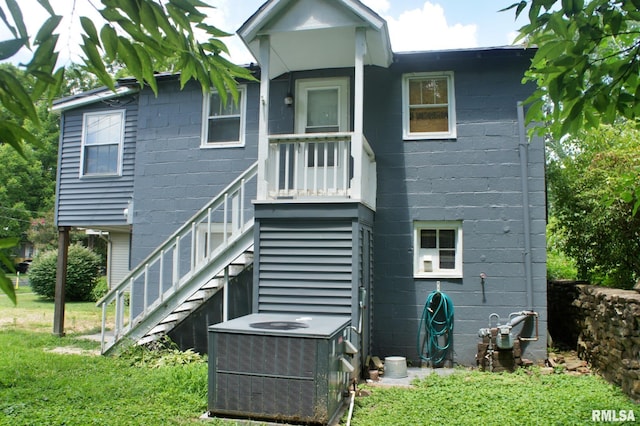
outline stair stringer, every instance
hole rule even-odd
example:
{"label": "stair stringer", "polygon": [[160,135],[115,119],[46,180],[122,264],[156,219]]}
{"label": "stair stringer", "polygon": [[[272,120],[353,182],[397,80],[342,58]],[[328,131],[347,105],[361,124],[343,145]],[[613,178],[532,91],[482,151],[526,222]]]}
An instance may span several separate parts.
{"label": "stair stringer", "polygon": [[[250,252],[254,242],[253,225],[246,227],[243,233],[231,243],[205,266],[184,279],[185,280],[171,296],[154,305],[149,308],[146,316],[130,325],[127,331],[120,335],[118,339],[105,347],[102,354],[108,354],[125,341],[141,344],[155,339],[146,339],[155,327],[186,303],[192,303],[192,307],[188,310],[188,314],[194,311],[225,286],[219,286],[206,298],[195,303],[189,300],[195,293],[206,286],[212,279],[216,279],[224,270],[228,266],[232,265],[236,260]],[[185,315],[180,320],[175,322],[167,329],[160,334],[166,334],[189,315]],[[244,266],[246,267],[253,263],[253,255],[251,261]]]}

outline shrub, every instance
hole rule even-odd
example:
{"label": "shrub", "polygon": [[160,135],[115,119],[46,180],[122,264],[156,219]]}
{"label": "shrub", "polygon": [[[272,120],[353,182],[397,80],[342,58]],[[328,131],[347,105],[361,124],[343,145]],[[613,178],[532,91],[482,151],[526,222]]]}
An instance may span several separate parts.
{"label": "shrub", "polygon": [[[99,278],[100,259],[98,255],[86,248],[78,245],[71,245],[68,252],[67,279],[65,290],[65,301],[92,301],[92,292]],[[43,253],[35,259],[29,269],[29,279],[31,287],[35,293],[50,299],[54,299],[58,254],[56,250]]]}
{"label": "shrub", "polygon": [[97,301],[107,294],[109,289],[108,287],[107,278],[106,276],[101,276],[97,281],[96,285],[95,286],[92,291],[92,296],[91,300],[93,301]]}

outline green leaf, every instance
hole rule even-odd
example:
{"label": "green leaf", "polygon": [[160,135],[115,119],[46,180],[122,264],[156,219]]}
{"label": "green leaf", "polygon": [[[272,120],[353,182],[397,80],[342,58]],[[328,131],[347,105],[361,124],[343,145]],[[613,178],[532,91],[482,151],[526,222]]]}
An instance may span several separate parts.
{"label": "green leaf", "polygon": [[17,299],[13,283],[5,274],[4,270],[0,269],[0,289],[7,295],[14,305],[17,305]]}
{"label": "green leaf", "polygon": [[26,46],[28,40],[24,39],[13,39],[11,40],[7,40],[0,42],[0,61],[7,59],[15,55],[21,48]]}
{"label": "green leaf", "polygon": [[158,91],[157,83],[155,78],[152,60],[148,52],[141,46],[135,43],[133,46],[136,52],[141,64],[142,75],[145,81],[147,82],[154,93],[157,97]]}
{"label": "green leaf", "polygon": [[197,0],[169,0],[170,5],[177,8],[182,10],[182,11],[195,16],[199,16],[206,17],[206,15],[196,9],[199,7],[205,8],[208,7],[213,7]]}
{"label": "green leaf", "polygon": [[110,4],[111,7],[118,8],[124,11],[125,14],[128,15],[129,19],[134,22],[140,22],[140,11],[136,4],[139,2],[135,2],[130,0],[112,0],[104,4]]}
{"label": "green leaf", "polygon": [[209,25],[204,23],[198,23],[195,27],[206,31],[210,36],[215,37],[225,37],[232,36],[233,34],[223,31],[214,26]]}
{"label": "green leaf", "polygon": [[55,49],[59,35],[53,33],[53,35],[39,44],[31,60],[27,65],[27,72],[31,73],[36,70],[51,71],[55,65],[57,58],[55,53]]}
{"label": "green leaf", "polygon": [[185,30],[192,36],[191,24],[189,20],[184,16],[183,11],[177,8],[170,3],[166,8],[169,15],[174,22],[179,26]]}
{"label": "green leaf", "polygon": [[100,47],[100,40],[98,36],[97,30],[94,24],[89,18],[82,16],[80,19],[81,25],[89,39],[96,46]]}
{"label": "green leaf", "polygon": [[37,0],[40,5],[44,8],[45,8],[48,13],[52,16],[56,14],[55,13],[48,0]]}
{"label": "green leaf", "polygon": [[620,199],[625,202],[627,203],[631,203],[629,202],[633,201],[634,196],[633,198],[634,193],[632,191],[626,190],[621,193],[620,194]]}
{"label": "green leaf", "polygon": [[136,77],[139,81],[143,79],[142,66],[140,59],[137,54],[130,41],[120,35],[119,40],[118,50],[119,56],[125,64],[134,77]]}
{"label": "green leaf", "polygon": [[28,118],[34,123],[39,123],[39,118],[31,97],[19,80],[12,74],[4,70],[0,70],[0,89],[7,93],[17,105],[19,105],[20,109],[24,114]]}
{"label": "green leaf", "polygon": [[99,81],[114,91],[115,87],[112,77],[106,71],[104,64],[95,44],[85,35],[82,35],[83,43],[81,47],[86,56],[84,59],[87,70],[95,74]]}
{"label": "green leaf", "polygon": [[141,20],[140,24],[147,30],[149,34],[151,39],[158,41],[162,41],[162,35],[159,30],[160,26],[157,20],[154,12],[150,5],[145,1],[141,6]]}
{"label": "green leaf", "polygon": [[118,48],[118,37],[116,32],[110,24],[105,24],[102,28],[100,34],[100,38],[105,52],[108,58],[113,60],[116,57]]}
{"label": "green leaf", "polygon": [[19,38],[18,35],[17,31],[13,25],[11,25],[11,24],[7,18],[6,14],[4,12],[3,8],[0,7],[0,17],[8,29],[9,29],[15,39]]}
{"label": "green leaf", "polygon": [[34,40],[34,43],[40,44],[52,36],[53,31],[56,29],[62,19],[62,16],[56,16],[51,16],[42,26],[39,30]]}
{"label": "green leaf", "polygon": [[[6,0],[7,6],[11,14],[20,36],[19,38],[25,39],[29,38],[26,27],[24,23],[23,16],[20,8],[15,0]],[[29,43],[27,40],[27,47],[29,47]]]}
{"label": "green leaf", "polygon": [[37,146],[39,143],[35,136],[21,127],[9,121],[0,121],[0,141],[7,143],[18,152],[18,154],[26,159],[23,147],[24,141]]}

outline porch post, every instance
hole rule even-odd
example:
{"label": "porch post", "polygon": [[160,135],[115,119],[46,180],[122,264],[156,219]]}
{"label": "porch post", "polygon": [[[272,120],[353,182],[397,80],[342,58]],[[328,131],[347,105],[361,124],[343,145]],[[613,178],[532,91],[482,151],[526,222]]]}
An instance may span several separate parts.
{"label": "porch post", "polygon": [[354,133],[363,133],[363,120],[364,74],[364,56],[366,53],[366,42],[365,37],[366,29],[361,27],[355,29],[355,60],[354,103]]}
{"label": "porch post", "polygon": [[364,77],[364,57],[366,53],[366,41],[365,37],[366,29],[361,27],[356,29],[355,33],[354,90],[354,133],[352,139],[351,154],[353,158],[353,179],[351,183],[351,198],[355,200],[362,200],[362,194],[363,156],[364,158],[363,141]]}
{"label": "porch post", "polygon": [[59,227],[58,251],[55,292],[54,315],[53,335],[60,337],[65,336],[64,329],[65,299],[65,291],[66,283],[69,237],[69,227]]}
{"label": "porch post", "polygon": [[269,98],[270,80],[269,76],[270,70],[270,39],[268,35],[260,36],[260,57],[258,59],[261,69],[260,98],[259,113],[259,129],[258,152],[257,199],[266,201],[268,193],[267,164],[269,149],[268,130],[269,116]]}

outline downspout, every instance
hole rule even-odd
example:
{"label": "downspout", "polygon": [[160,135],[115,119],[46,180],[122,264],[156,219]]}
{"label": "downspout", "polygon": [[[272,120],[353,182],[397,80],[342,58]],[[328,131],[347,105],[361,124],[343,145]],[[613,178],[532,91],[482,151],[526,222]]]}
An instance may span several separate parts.
{"label": "downspout", "polygon": [[522,102],[517,102],[517,110],[519,134],[519,152],[521,173],[522,185],[523,211],[524,235],[524,251],[523,255],[526,285],[527,306],[529,310],[534,311],[533,293],[533,286],[531,248],[531,221],[530,214],[528,162],[528,144],[526,140],[526,132],[524,120],[524,110]]}

